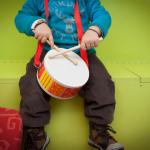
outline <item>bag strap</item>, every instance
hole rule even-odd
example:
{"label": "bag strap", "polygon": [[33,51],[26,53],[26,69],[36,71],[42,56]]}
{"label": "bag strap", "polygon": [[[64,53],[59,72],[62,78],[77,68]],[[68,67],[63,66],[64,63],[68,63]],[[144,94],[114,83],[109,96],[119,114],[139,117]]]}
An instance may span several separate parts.
{"label": "bag strap", "polygon": [[[37,69],[39,67],[41,63],[40,60],[40,56],[41,56],[44,44],[39,41],[38,43],[36,52],[34,58],[34,65]],[[45,15],[46,17],[47,23],[48,21],[49,15],[49,11],[48,8],[49,10],[48,4],[49,0],[44,0]]]}

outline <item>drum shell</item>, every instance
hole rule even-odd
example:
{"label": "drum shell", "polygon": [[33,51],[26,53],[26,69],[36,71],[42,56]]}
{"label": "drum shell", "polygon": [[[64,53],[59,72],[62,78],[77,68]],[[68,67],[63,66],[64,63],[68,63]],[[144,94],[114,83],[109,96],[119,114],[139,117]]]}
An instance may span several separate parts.
{"label": "drum shell", "polygon": [[41,67],[38,69],[37,74],[37,79],[39,83],[39,84],[44,91],[49,95],[58,99],[64,100],[66,99],[70,99],[77,95],[80,90],[81,87],[75,88],[67,87],[63,85],[60,83],[59,83],[53,79],[51,75],[47,72],[44,66],[44,63],[42,63]]}

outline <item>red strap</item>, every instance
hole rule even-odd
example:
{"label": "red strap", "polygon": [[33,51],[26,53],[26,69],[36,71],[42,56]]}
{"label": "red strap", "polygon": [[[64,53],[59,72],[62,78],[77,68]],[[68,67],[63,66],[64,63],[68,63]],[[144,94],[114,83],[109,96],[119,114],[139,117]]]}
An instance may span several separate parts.
{"label": "red strap", "polygon": [[[82,25],[82,22],[79,10],[79,7],[78,0],[76,0],[76,2],[74,10],[75,11],[74,14],[75,21],[77,29],[78,36],[78,40],[81,44],[81,42],[84,32]],[[85,50],[81,48],[80,49],[80,53],[81,57],[85,62],[88,66],[89,65],[88,60],[87,54],[86,50]]]}
{"label": "red strap", "polygon": [[49,5],[48,4],[49,0],[44,0],[44,3],[45,13],[47,21],[48,21],[49,13]]}
{"label": "red strap", "polygon": [[[40,57],[42,53],[43,48],[43,44],[40,42],[38,42],[38,44],[34,59],[34,66],[38,68],[40,66],[41,62],[40,61]],[[49,10],[47,9],[49,9],[48,4],[48,0],[44,0],[44,6],[45,10],[46,20],[48,21],[49,14]]]}
{"label": "red strap", "polygon": [[34,65],[37,69],[40,65],[42,63],[40,62],[40,58],[43,48],[43,44],[40,42],[38,42],[37,48],[34,58]]}

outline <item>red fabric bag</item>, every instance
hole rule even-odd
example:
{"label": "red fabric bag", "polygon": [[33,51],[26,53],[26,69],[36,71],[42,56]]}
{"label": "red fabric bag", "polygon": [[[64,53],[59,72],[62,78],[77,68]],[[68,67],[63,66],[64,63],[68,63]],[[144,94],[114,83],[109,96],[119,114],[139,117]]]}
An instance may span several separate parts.
{"label": "red fabric bag", "polygon": [[0,107],[0,150],[20,150],[21,145],[22,129],[22,122],[21,118],[19,114],[16,110],[9,109]]}

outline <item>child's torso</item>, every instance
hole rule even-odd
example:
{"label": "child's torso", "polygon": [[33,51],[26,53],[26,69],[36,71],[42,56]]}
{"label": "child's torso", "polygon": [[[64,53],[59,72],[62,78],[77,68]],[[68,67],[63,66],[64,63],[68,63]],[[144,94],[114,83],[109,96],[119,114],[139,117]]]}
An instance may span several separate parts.
{"label": "child's torso", "polygon": [[[75,1],[77,0],[49,0],[49,14],[50,14],[49,18],[48,23],[52,31],[53,36],[55,44],[60,47],[65,48],[69,48],[74,46],[78,44],[77,31],[75,22],[74,17],[74,11]],[[83,30],[86,31],[89,25],[89,19],[87,10],[85,0],[78,0],[80,13],[82,22]],[[45,18],[45,12],[43,0],[37,0],[38,2],[38,7],[40,14],[38,14],[44,18]],[[50,48],[48,44],[45,44],[44,49],[45,50],[47,51]],[[95,52],[95,49],[93,48],[89,50],[88,49],[88,54]],[[79,53],[79,49],[74,52]]]}
{"label": "child's torso", "polygon": [[[50,14],[48,23],[52,31],[55,43],[60,44],[65,44],[74,45],[78,43],[77,36],[77,32],[74,17],[74,10],[75,0],[49,0],[49,12]],[[89,24],[88,16],[85,3],[84,0],[79,0],[79,5],[80,13],[82,20],[82,24],[85,32],[88,27],[88,22]],[[39,10],[41,13],[40,15],[45,18],[45,14],[44,5],[41,1],[38,6]],[[40,1],[42,0],[38,0]]]}

